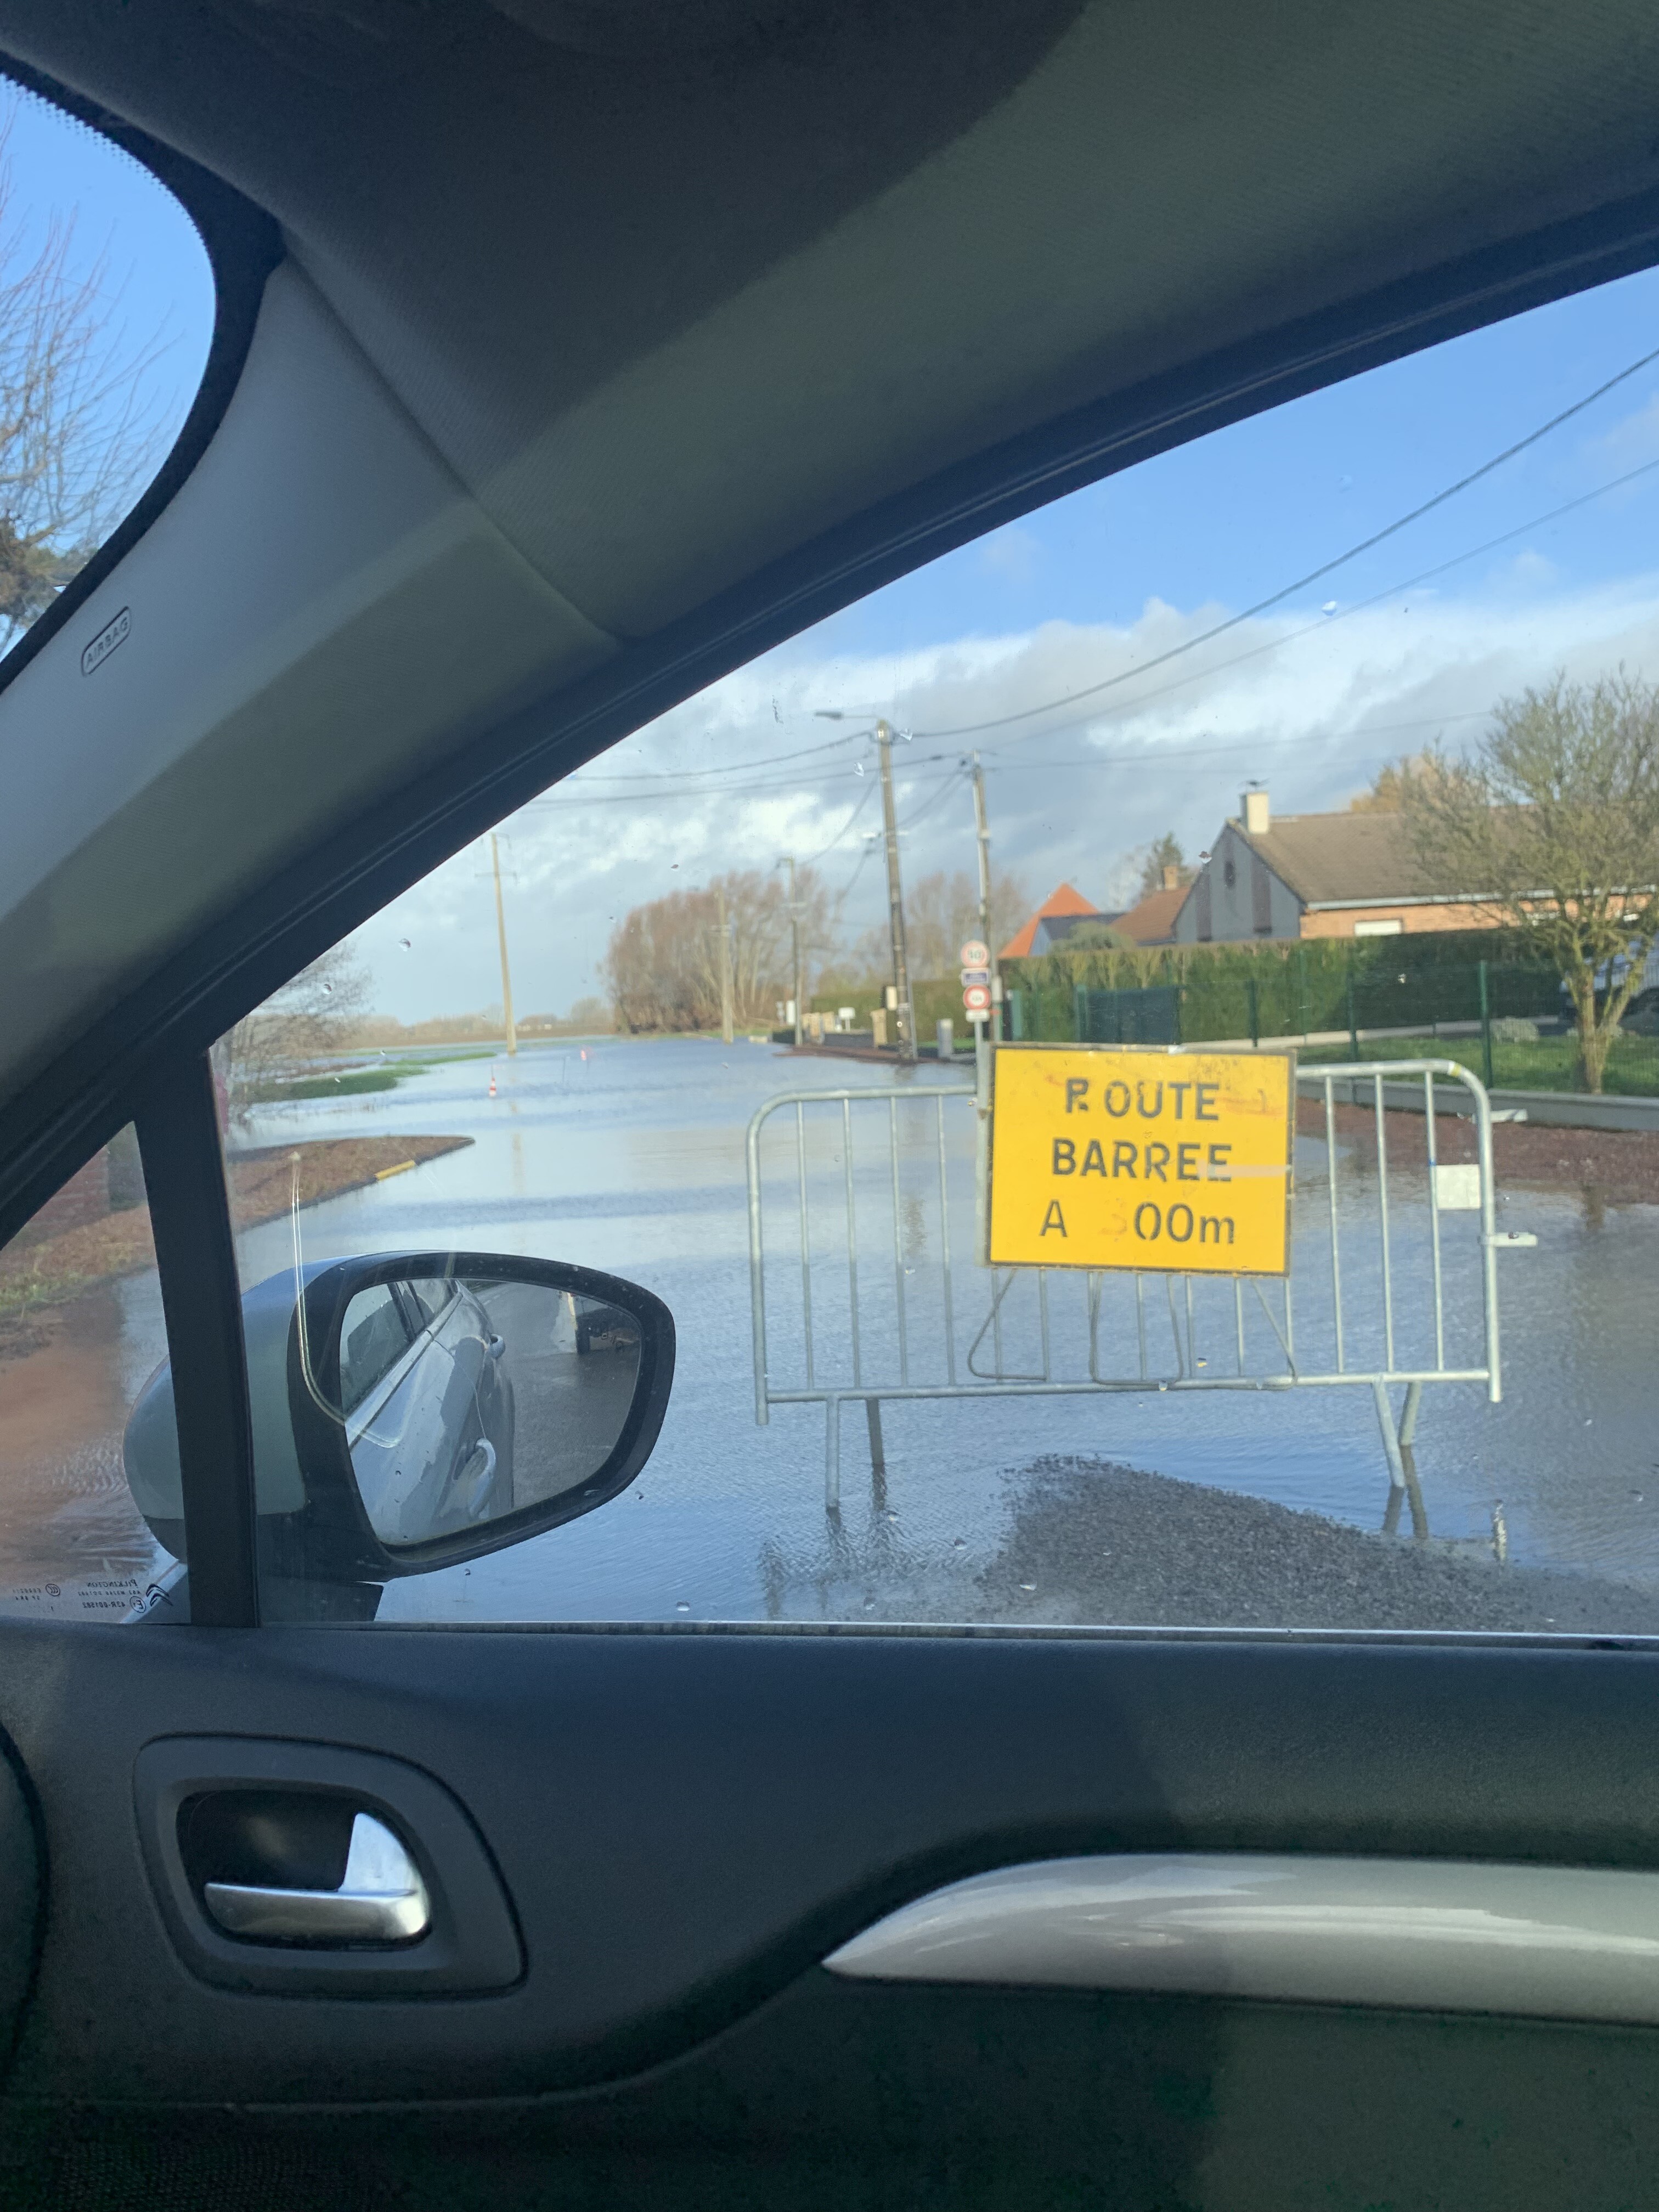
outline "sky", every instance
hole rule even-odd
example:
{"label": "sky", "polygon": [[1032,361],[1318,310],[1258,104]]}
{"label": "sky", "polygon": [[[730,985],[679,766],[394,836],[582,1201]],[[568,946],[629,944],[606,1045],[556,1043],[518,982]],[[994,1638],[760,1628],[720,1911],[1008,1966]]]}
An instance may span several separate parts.
{"label": "sky", "polygon": [[[1584,679],[1619,667],[1659,679],[1659,272],[1644,272],[1447,343],[1217,433],[1085,489],[895,582],[683,703],[507,821],[500,837],[517,1011],[559,1013],[594,991],[609,931],[631,906],[735,867],[770,869],[784,853],[814,861],[840,893],[849,941],[885,907],[871,726],[878,714],[893,722],[904,875],[974,868],[972,798],[962,763],[976,746],[985,766],[994,860],[1041,898],[1064,879],[1108,908],[1127,902],[1144,847],[1172,829],[1190,856],[1208,848],[1249,779],[1267,783],[1276,814],[1340,808],[1389,760],[1438,738],[1454,751],[1477,741],[1494,702],[1560,669]],[[211,328],[211,278],[188,219],[135,162],[33,100],[20,100],[9,139],[17,206],[79,208],[82,237],[105,248],[134,331],[171,337],[156,373],[185,404]],[[382,1012],[411,1021],[500,1002],[488,844],[467,848],[356,933]]]}
{"label": "sky", "polygon": [[70,270],[82,276],[103,262],[102,296],[117,343],[127,355],[152,356],[143,379],[143,397],[158,432],[155,459],[158,466],[200,383],[211,338],[215,302],[211,266],[193,225],[179,204],[143,165],[97,132],[27,92],[0,91],[0,115],[9,189],[0,209],[0,251],[12,265],[39,250],[52,220],[73,223]]}
{"label": "sky", "polygon": [[[974,868],[972,796],[960,763],[976,746],[985,767],[994,858],[1040,898],[1065,880],[1109,909],[1129,902],[1145,846],[1172,828],[1190,856],[1209,847],[1248,780],[1266,781],[1279,813],[1341,808],[1388,761],[1440,738],[1454,751],[1477,739],[1494,702],[1562,667],[1585,679],[1623,664],[1659,679],[1659,367],[1651,362],[1427,514],[1253,617],[1237,618],[1454,486],[1659,349],[1659,272],[1529,313],[1237,425],[1069,496],[888,586],[685,702],[511,819],[501,837],[518,1005],[556,1012],[592,989],[610,927],[630,905],[734,866],[768,867],[784,852],[814,860],[846,901],[847,938],[881,918],[884,892],[870,724],[879,713],[910,735],[895,746],[904,874]],[[471,981],[477,1004],[495,999],[486,864],[474,848],[358,933],[391,1012],[409,1012]],[[405,986],[398,975],[423,946],[433,969]],[[1024,711],[1087,689],[1093,696],[1042,714]]]}

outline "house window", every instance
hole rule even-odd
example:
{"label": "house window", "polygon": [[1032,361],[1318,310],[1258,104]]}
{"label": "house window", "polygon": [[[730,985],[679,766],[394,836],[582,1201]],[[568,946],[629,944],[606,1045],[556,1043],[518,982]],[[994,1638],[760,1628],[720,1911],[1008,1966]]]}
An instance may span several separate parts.
{"label": "house window", "polygon": [[1399,917],[1383,919],[1356,921],[1353,934],[1357,937],[1379,937],[1397,935],[1403,933],[1403,921]]}

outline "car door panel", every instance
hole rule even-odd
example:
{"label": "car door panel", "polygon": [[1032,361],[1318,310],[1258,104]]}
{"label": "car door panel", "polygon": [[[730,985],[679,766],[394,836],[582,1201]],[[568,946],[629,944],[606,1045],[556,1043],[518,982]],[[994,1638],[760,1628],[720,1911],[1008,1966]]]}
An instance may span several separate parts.
{"label": "car door panel", "polygon": [[[532,2097],[620,2078],[683,2053],[816,1972],[824,1956],[896,1906],[975,1871],[1077,1852],[1151,1850],[1320,1851],[1649,1868],[1659,1863],[1659,1783],[1648,1749],[1659,1663],[1644,1653],[1097,1638],[392,1630],[154,1633],[16,1626],[3,1713],[38,1789],[53,1877],[40,1979],[11,2086],[22,2097],[273,2104],[407,2098]],[[527,1971],[518,1986],[488,1997],[269,2000],[209,1987],[178,1956],[146,1869],[134,1809],[134,1766],[147,1743],[180,1734],[362,1745],[417,1768],[459,1800],[492,1856],[523,1934]],[[82,1716],[72,1747],[55,1720],[68,1704]],[[118,1671],[100,1647],[122,1637]]]}
{"label": "car door panel", "polygon": [[45,1871],[41,1860],[30,1796],[4,1746],[0,1742],[0,2063],[13,2047],[21,2025],[36,1960]]}

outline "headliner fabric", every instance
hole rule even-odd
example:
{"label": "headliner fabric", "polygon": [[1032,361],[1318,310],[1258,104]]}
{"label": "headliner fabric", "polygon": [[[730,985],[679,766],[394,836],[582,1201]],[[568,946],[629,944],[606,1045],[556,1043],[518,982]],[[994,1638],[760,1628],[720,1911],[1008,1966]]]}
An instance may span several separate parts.
{"label": "headliner fabric", "polygon": [[179,0],[118,1],[0,0],[0,40],[225,174],[281,218],[294,252],[435,447],[526,559],[599,629],[639,638],[882,497],[1066,410],[1435,262],[1658,180],[1659,14],[1647,1],[1281,0],[1272,8],[1146,0],[935,0],[899,9],[866,0],[818,0],[763,33],[687,54],[645,52],[575,52],[473,0],[432,11],[218,0],[207,15]]}

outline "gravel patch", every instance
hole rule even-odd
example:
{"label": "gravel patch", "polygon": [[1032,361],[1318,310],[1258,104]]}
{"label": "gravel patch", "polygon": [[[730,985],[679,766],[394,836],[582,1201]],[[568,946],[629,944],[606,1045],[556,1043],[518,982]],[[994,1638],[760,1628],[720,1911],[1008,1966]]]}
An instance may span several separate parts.
{"label": "gravel patch", "polygon": [[1310,1512],[1103,1461],[1055,1456],[1033,1462],[1005,1545],[977,1578],[982,1620],[1128,1626],[1466,1630],[1659,1634],[1659,1593],[1606,1577],[1497,1563],[1489,1549],[1367,1532]]}

